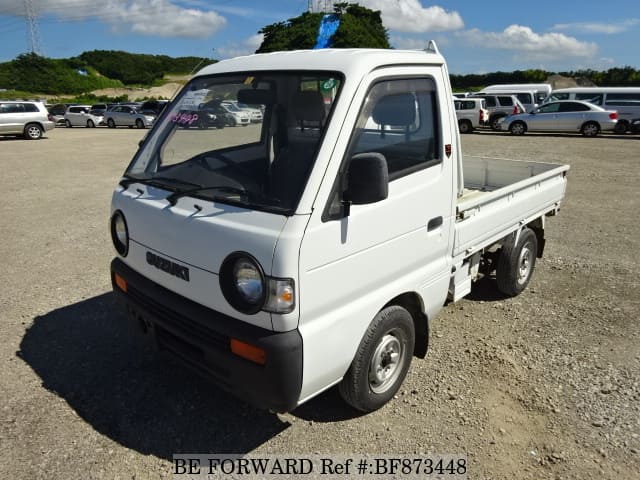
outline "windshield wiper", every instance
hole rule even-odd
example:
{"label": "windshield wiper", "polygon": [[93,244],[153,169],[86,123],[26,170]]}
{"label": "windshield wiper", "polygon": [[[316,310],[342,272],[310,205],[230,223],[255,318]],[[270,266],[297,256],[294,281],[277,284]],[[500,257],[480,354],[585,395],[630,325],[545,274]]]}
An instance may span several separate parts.
{"label": "windshield wiper", "polygon": [[162,176],[158,176],[129,174],[125,174],[123,179],[120,180],[119,184],[124,188],[128,188],[133,183],[138,182],[162,188],[168,188],[175,191],[177,189],[177,185],[189,186],[193,187],[202,188],[203,186],[199,184],[171,177]]}
{"label": "windshield wiper", "polygon": [[216,190],[244,195],[247,195],[247,191],[241,188],[230,186],[221,185],[219,186],[211,186],[207,187],[201,186],[200,187],[187,190],[178,190],[171,194],[166,198],[170,205],[174,206],[179,198],[195,193],[198,193],[203,191]]}

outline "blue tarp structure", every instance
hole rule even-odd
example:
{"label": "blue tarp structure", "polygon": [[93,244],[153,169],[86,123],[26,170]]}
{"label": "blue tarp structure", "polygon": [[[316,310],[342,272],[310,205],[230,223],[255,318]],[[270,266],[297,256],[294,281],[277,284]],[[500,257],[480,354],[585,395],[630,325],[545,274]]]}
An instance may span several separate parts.
{"label": "blue tarp structure", "polygon": [[313,48],[316,49],[328,48],[331,44],[331,39],[337,30],[340,24],[340,16],[337,14],[325,14],[320,23],[316,44]]}

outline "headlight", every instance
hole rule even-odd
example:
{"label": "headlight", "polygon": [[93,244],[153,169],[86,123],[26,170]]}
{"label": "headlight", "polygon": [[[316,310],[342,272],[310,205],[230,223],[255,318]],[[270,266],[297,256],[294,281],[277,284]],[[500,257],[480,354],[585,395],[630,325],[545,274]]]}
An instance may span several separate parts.
{"label": "headlight", "polygon": [[255,305],[262,301],[264,296],[264,280],[260,271],[256,265],[251,260],[242,258],[235,262],[234,266],[233,279],[235,288],[239,295],[248,303]]}
{"label": "headlight", "polygon": [[128,253],[129,239],[128,229],[124,215],[120,210],[116,210],[111,218],[110,229],[113,243],[116,250],[121,256],[125,257]]}
{"label": "headlight", "polygon": [[219,279],[222,292],[226,300],[237,310],[246,314],[254,314],[261,310],[265,300],[266,285],[264,273],[257,261],[247,254],[242,252],[235,252],[228,256],[224,261],[221,267],[220,272]]}
{"label": "headlight", "polygon": [[275,313],[288,313],[294,310],[295,304],[295,294],[294,283],[292,279],[273,278],[265,275],[259,263],[249,254],[242,252],[236,252],[229,255],[224,261],[220,270],[219,280],[222,292],[226,300],[237,310],[246,314],[254,314],[262,310]]}

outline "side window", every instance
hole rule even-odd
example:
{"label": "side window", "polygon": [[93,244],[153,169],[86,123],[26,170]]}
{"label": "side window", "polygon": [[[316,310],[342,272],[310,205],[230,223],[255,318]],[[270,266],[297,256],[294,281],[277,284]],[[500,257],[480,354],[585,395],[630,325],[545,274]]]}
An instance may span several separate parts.
{"label": "side window", "polygon": [[512,97],[508,96],[499,96],[498,99],[499,105],[502,106],[513,106],[514,104]]}
{"label": "side window", "polygon": [[35,113],[39,112],[39,111],[36,105],[31,103],[27,103],[25,104],[24,105],[24,111],[26,112]]}
{"label": "side window", "polygon": [[437,156],[438,120],[435,85],[431,79],[406,79],[380,82],[372,88],[361,110],[347,155],[347,159],[358,153],[373,152],[382,154],[387,162],[390,181],[440,162]]}
{"label": "side window", "polygon": [[588,111],[590,110],[588,106],[580,103],[568,102],[569,103],[564,103],[560,104],[560,112],[569,112]]}
{"label": "side window", "polygon": [[350,159],[355,155],[363,153],[374,153],[383,156],[386,161],[390,182],[440,163],[440,135],[439,116],[435,82],[429,77],[380,81],[371,88],[363,104],[336,182],[330,203],[323,216],[323,220],[330,220],[340,213]]}
{"label": "side window", "polygon": [[613,106],[634,106],[638,107],[640,100],[640,93],[607,93],[605,104]]}
{"label": "side window", "polygon": [[496,100],[494,97],[486,97],[486,103],[488,107],[494,107],[497,105]]}
{"label": "side window", "polygon": [[597,105],[601,106],[603,102],[603,95],[601,94],[587,93],[576,93],[575,98],[576,100],[580,100],[588,102]]}
{"label": "side window", "polygon": [[539,114],[540,113],[554,113],[559,111],[560,109],[560,103],[552,103],[543,106],[538,109]]}

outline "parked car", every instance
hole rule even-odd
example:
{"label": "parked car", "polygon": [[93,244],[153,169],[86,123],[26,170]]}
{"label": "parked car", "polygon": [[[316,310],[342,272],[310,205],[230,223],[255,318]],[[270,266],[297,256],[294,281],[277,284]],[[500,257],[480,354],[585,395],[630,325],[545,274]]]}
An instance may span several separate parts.
{"label": "parked car", "polygon": [[247,112],[249,114],[250,122],[253,123],[260,123],[263,119],[263,114],[261,110],[257,108],[251,107],[248,105],[243,103],[239,103],[235,101],[231,101],[229,102],[225,101],[224,104],[235,105],[239,110]]}
{"label": "parked car", "polygon": [[489,113],[486,107],[486,102],[484,98],[465,98],[463,99],[454,97],[454,104],[460,133],[471,133],[474,129],[488,124],[489,117]]}
{"label": "parked car", "polygon": [[99,103],[97,104],[92,105],[89,111],[92,115],[101,116],[103,117],[106,111],[109,107],[113,105],[114,104]]}
{"label": "parked car", "polygon": [[240,125],[245,126],[249,125],[251,121],[249,113],[238,108],[235,104],[227,103],[220,103],[221,107],[229,114],[228,119],[228,126],[235,126]]}
{"label": "parked car", "polygon": [[141,113],[134,106],[128,105],[115,105],[105,112],[104,120],[109,128],[115,128],[119,126],[124,126],[140,128],[147,128],[151,127],[155,119],[155,116]]}
{"label": "parked car", "polygon": [[55,123],[53,117],[48,111],[42,102],[30,101],[0,101],[0,135],[5,136],[21,135],[26,139],[36,140],[41,138],[45,132],[55,128]]}
{"label": "parked car", "polygon": [[76,105],[69,107],[64,115],[64,122],[66,127],[69,128],[76,126],[80,126],[89,128],[93,128],[103,123],[103,116],[90,113],[92,107],[88,105]]}
{"label": "parked car", "polygon": [[51,114],[56,125],[64,125],[65,121],[64,116],[67,110],[70,105],[63,103],[57,103],[59,104],[48,105],[46,106],[49,113]]}
{"label": "parked car", "polygon": [[592,104],[580,101],[557,101],[547,103],[530,112],[506,117],[501,122],[501,129],[508,131],[514,135],[522,135],[528,131],[544,131],[579,132],[586,136],[596,136],[602,131],[613,131],[616,126],[618,116],[616,111],[606,110]]}
{"label": "parked car", "polygon": [[139,109],[140,112],[146,115],[153,115],[158,116],[164,109],[169,102],[168,100],[150,100],[144,102]]}
{"label": "parked car", "polygon": [[527,112],[525,108],[515,95],[499,94],[493,94],[477,93],[470,96],[469,98],[484,98],[486,102],[486,107],[489,112],[489,118],[488,123],[493,130],[500,130],[499,121],[508,115]]}

